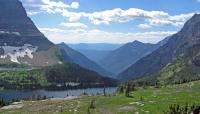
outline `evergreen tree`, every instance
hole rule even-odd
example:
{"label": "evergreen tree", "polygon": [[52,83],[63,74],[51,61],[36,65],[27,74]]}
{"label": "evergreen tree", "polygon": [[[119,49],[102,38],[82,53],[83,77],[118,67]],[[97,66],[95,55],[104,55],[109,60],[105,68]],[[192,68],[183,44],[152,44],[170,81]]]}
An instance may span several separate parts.
{"label": "evergreen tree", "polygon": [[122,93],[124,93],[124,85],[120,85],[117,89],[117,92]]}
{"label": "evergreen tree", "polygon": [[106,90],[104,85],[103,94],[105,97],[106,95]]}
{"label": "evergreen tree", "polygon": [[130,82],[128,82],[126,86],[125,96],[128,97],[130,97],[131,87]]}

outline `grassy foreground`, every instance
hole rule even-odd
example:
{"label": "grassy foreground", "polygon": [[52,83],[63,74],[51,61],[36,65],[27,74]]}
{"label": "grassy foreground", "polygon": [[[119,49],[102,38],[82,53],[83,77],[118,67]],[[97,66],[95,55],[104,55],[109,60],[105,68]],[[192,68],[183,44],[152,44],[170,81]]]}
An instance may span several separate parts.
{"label": "grassy foreground", "polygon": [[[14,109],[0,110],[0,114],[88,114],[89,111],[90,113],[91,114],[139,114],[153,114],[161,114],[168,109],[169,106],[173,104],[177,104],[184,105],[189,102],[189,105],[195,104],[199,104],[200,102],[200,81],[196,81],[189,83],[180,85],[176,85],[159,88],[155,88],[139,89],[136,91],[132,93],[133,98],[127,98],[124,94],[120,94],[108,96],[105,97],[100,95],[94,96],[81,96],[81,97],[69,100],[50,100],[31,102],[23,102],[24,106],[22,108],[18,109]],[[94,98],[96,101],[96,109],[92,109],[88,110],[89,105]]]}

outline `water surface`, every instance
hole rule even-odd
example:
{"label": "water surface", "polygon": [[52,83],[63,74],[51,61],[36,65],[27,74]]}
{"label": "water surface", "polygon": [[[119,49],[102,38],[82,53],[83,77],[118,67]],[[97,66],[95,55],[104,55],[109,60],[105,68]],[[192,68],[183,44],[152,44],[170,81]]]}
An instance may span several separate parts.
{"label": "water surface", "polygon": [[[39,90],[33,90],[35,91],[27,90],[26,91],[20,90],[4,90],[0,91],[0,98],[2,98],[7,101],[9,101],[13,99],[17,99],[22,100],[20,99],[28,98],[32,96],[44,96],[48,97],[63,98],[67,96],[78,96],[85,92],[85,93],[92,94],[103,93],[103,88],[92,88],[88,89],[82,89],[72,90],[56,91]],[[116,91],[116,87],[112,87],[110,88],[106,88],[106,93],[114,93]]]}

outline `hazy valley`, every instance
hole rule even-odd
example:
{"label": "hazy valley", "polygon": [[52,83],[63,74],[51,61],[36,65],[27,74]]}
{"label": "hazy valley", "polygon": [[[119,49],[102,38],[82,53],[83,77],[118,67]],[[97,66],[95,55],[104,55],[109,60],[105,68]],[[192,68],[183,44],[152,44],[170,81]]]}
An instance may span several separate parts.
{"label": "hazy valley", "polygon": [[[178,16],[169,16],[169,20],[167,20],[169,14],[164,12],[154,11],[147,12],[137,9],[131,8],[127,11],[116,9],[117,13],[113,14],[112,10],[101,12],[95,12],[91,14],[87,12],[72,13],[71,10],[75,10],[79,8],[79,4],[75,1],[68,5],[64,2],[46,0],[38,1],[0,0],[0,113],[5,114],[69,114],[200,114],[199,84],[200,76],[200,13],[193,13],[188,16],[183,14]],[[73,20],[87,18],[94,23],[94,25],[106,30],[115,22],[114,28],[125,31],[118,28],[117,22],[122,23],[128,27],[125,23],[135,19],[139,22],[141,17],[147,16],[146,22],[150,19],[150,25],[140,24],[140,28],[130,29],[144,31],[143,35],[147,37],[146,42],[141,40],[143,36],[138,32],[133,35],[129,31],[126,35],[122,32],[118,33],[114,32],[111,36],[109,32],[98,30],[86,31],[90,28],[95,26],[84,25]],[[68,28],[61,30],[57,28],[49,30],[38,26],[44,26],[46,22],[50,21],[52,23],[57,22],[56,17],[46,18],[45,10],[51,16],[60,13],[62,17],[67,17],[69,24],[62,23],[58,26],[64,26]],[[152,44],[149,40],[156,39],[159,34],[165,34],[159,30],[157,35],[154,31],[147,34],[147,30],[164,24],[168,25],[179,26],[176,31],[166,35],[161,38]],[[62,38],[61,34],[69,36],[63,41],[53,42],[52,36],[56,39]],[[109,38],[114,43],[98,40],[99,36],[105,39]],[[78,35],[69,44],[66,39],[70,41],[71,34]],[[86,40],[84,35],[89,34],[95,39]],[[131,35],[138,38],[124,42],[122,40],[128,39]],[[34,17],[34,15],[42,15],[44,20]],[[73,43],[77,38],[84,43]],[[34,8],[36,11],[41,10],[41,12],[30,13]],[[164,14],[164,18],[161,18],[159,23],[157,18]],[[75,27],[80,27],[75,32],[71,29]],[[99,43],[89,43],[93,41],[102,41]],[[133,17],[137,14],[141,14],[137,18]],[[117,36],[119,42],[114,42]],[[105,28],[99,24],[106,24]],[[53,32],[61,33],[58,36]],[[160,27],[161,31],[166,27]],[[31,9],[27,8],[31,4]],[[38,6],[39,2],[43,5]],[[78,38],[79,34],[82,39]],[[103,21],[104,15],[106,19]],[[174,22],[177,18],[178,22]],[[50,35],[46,33],[50,31]],[[129,15],[126,17],[122,16]]]}

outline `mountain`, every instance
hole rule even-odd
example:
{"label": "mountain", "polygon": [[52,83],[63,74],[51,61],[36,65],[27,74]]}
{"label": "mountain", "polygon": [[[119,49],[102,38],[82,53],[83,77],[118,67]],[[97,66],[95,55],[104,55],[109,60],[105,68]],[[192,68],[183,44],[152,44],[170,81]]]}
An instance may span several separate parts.
{"label": "mountain", "polygon": [[0,0],[0,62],[3,63],[12,62],[30,65],[35,66],[48,66],[54,64],[56,64],[60,62],[56,55],[57,51],[54,44],[47,39],[37,28],[28,16],[23,6],[22,7],[22,3],[17,0]]}
{"label": "mountain", "polygon": [[126,69],[131,65],[135,63],[138,60],[146,55],[150,54],[153,51],[160,46],[158,44],[154,44],[144,43],[137,41],[133,41],[135,42],[128,43],[115,50],[111,52],[99,62],[102,67],[106,69],[112,73],[114,73],[116,75]]}
{"label": "mountain", "polygon": [[122,44],[116,44],[102,43],[80,43],[78,44],[67,44],[68,46],[76,50],[84,50],[82,49],[87,50],[94,50],[103,51],[110,50],[114,50],[120,47]]}
{"label": "mountain", "polygon": [[81,43],[79,44],[68,44],[68,46],[75,50],[79,51],[80,52],[86,56],[88,58],[93,61],[97,63],[99,63],[99,61],[112,51],[120,47],[123,44],[116,44],[100,43]]}
{"label": "mountain", "polygon": [[97,64],[89,59],[85,56],[79,52],[71,48],[64,43],[59,44],[57,45],[60,49],[64,51],[67,55],[62,55],[66,58],[67,56],[67,59],[63,59],[66,60],[68,62],[76,63],[76,64],[80,65],[80,66],[85,68],[91,70],[95,71],[104,76],[110,76],[111,74],[109,73]]}
{"label": "mountain", "polygon": [[80,49],[81,50],[77,50],[91,60],[99,64],[100,64],[100,60],[104,58],[106,56],[111,52],[113,51],[110,50],[94,50]]}
{"label": "mountain", "polygon": [[[170,37],[167,43],[156,50],[150,54],[144,57],[131,66],[126,70],[119,75],[119,78],[123,80],[133,79],[135,78],[153,75],[156,75],[160,73],[162,74],[167,73],[167,71],[173,71],[181,73],[185,72],[185,74],[188,74],[190,70],[194,65],[195,67],[194,71],[190,71],[199,75],[195,69],[199,68],[198,63],[199,65],[199,54],[200,50],[199,46],[200,42],[200,14],[195,14],[191,19],[187,21],[182,29],[177,33],[171,36]],[[174,76],[173,72],[171,75]],[[171,69],[172,70],[167,70],[167,69]],[[186,63],[188,64],[183,64]]]}
{"label": "mountain", "polygon": [[[84,68],[71,62],[75,60],[79,62],[85,62],[92,67],[96,68],[97,67],[100,72],[101,69],[93,64],[89,64],[87,60],[79,61],[77,59],[73,54],[77,55],[77,53],[70,49],[70,55],[63,50],[61,50],[54,44],[47,39],[37,28],[28,16],[22,4],[19,0],[0,0],[0,72],[0,88],[11,89],[24,89],[53,88],[57,88],[61,87],[66,88],[66,86],[74,87],[78,86],[78,88],[83,87],[108,86],[114,85],[118,81],[107,77],[104,77],[97,73],[93,71]],[[79,57],[82,58],[81,54]],[[73,56],[75,58],[70,58]],[[68,61],[66,62],[62,60]]]}

